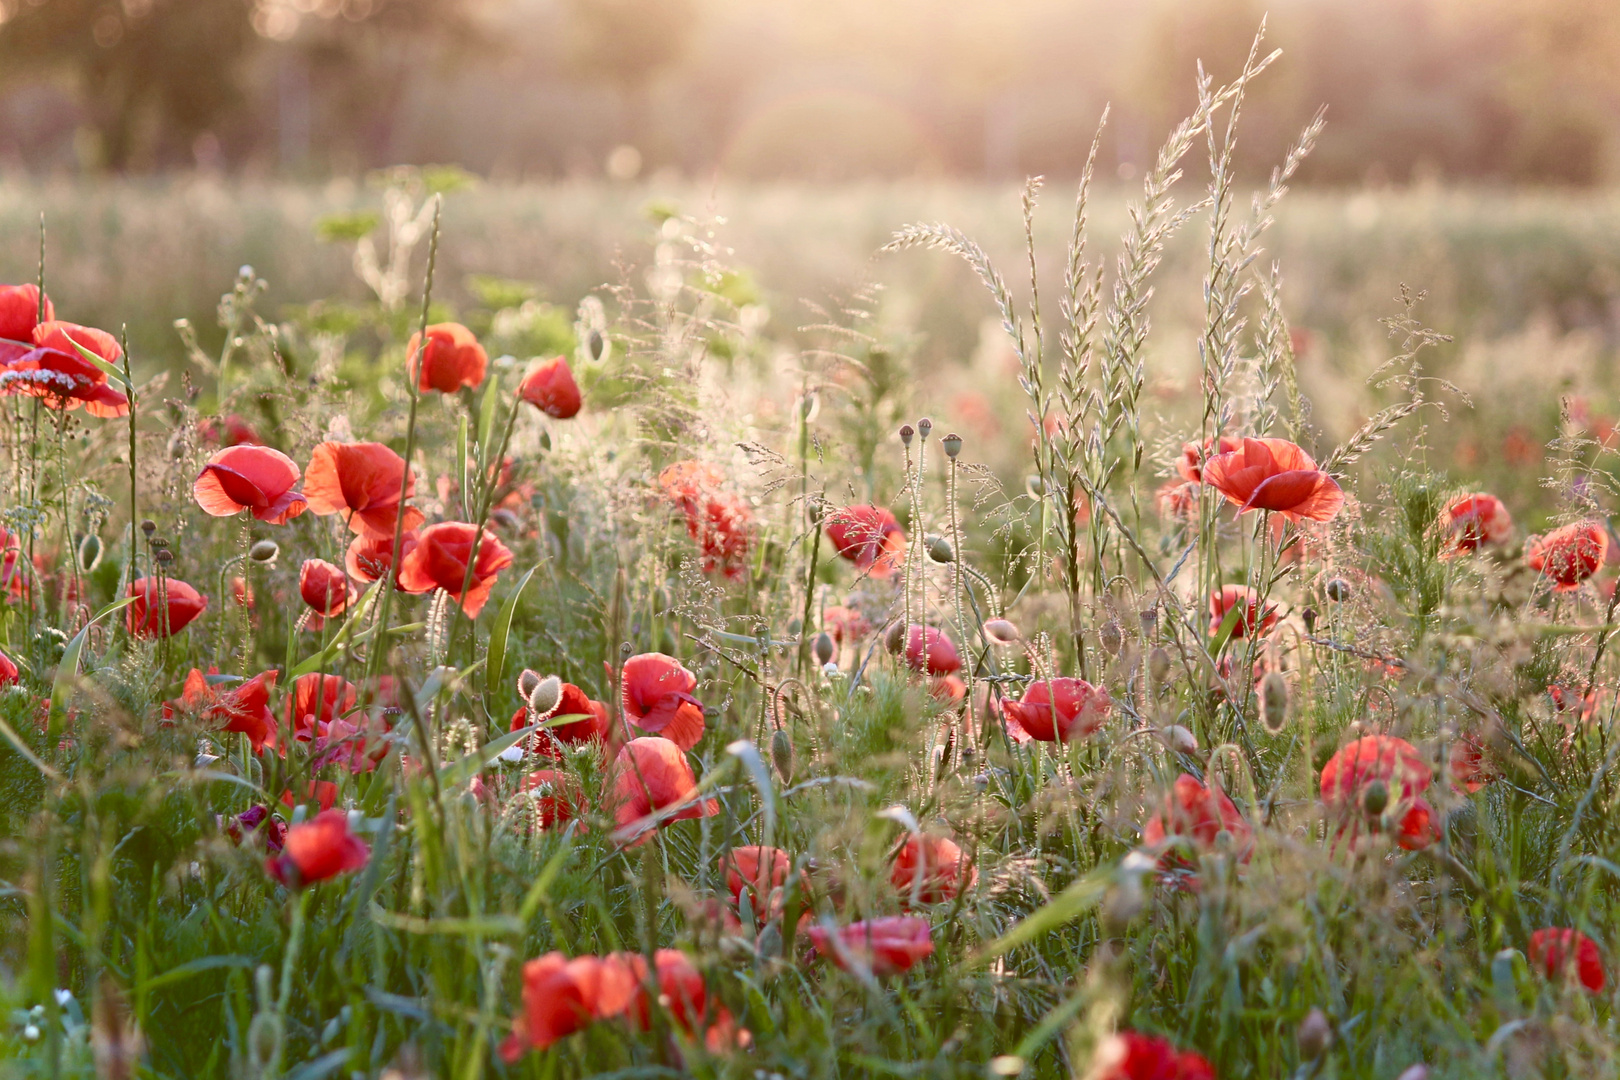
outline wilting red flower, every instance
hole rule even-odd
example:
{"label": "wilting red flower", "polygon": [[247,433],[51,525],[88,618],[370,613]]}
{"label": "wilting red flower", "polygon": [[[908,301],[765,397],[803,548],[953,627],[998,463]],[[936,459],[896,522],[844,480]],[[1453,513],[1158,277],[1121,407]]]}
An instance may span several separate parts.
{"label": "wilting red flower", "polygon": [[1332,477],[1318,469],[1313,459],[1297,445],[1286,440],[1244,438],[1240,448],[1209,458],[1202,470],[1203,481],[1240,507],[1239,513],[1257,509],[1277,512],[1294,521],[1304,518],[1320,521],[1332,520],[1345,504],[1342,491]]}
{"label": "wilting red flower", "polygon": [[[1417,750],[1403,739],[1385,735],[1370,735],[1354,740],[1335,753],[1323,767],[1320,779],[1321,797],[1329,812],[1354,833],[1361,822],[1376,828],[1380,817],[1396,822],[1396,838],[1401,847],[1411,851],[1426,846],[1435,839],[1432,810],[1420,796],[1432,780],[1432,772]],[[1385,786],[1385,809],[1376,816],[1367,805],[1369,790],[1375,783]]]}
{"label": "wilting red flower", "polygon": [[487,530],[483,531],[470,583],[464,596],[462,590],[478,529],[469,523],[446,522],[426,527],[418,536],[416,545],[402,557],[397,578],[400,587],[410,593],[421,593],[437,588],[444,590],[461,603],[463,611],[471,618],[476,617],[488,599],[500,572],[514,563],[513,555],[500,540]]}
{"label": "wilting red flower", "polygon": [[515,1062],[530,1048],[541,1050],[601,1019],[623,1014],[639,988],[634,971],[620,959],[583,956],[570,960],[557,951],[525,963],[523,971],[522,1011],[514,1018],[512,1035],[501,1045],[500,1052],[505,1062]]}
{"label": "wilting red flower", "polygon": [[109,365],[115,365],[122,357],[122,350],[112,335],[97,329],[64,322],[50,321],[36,326],[32,332],[33,349],[6,363],[0,374],[0,392],[38,397],[48,408],[68,410],[84,407],[91,415],[104,418],[128,415],[127,395],[109,385],[107,373],[80,353],[76,346],[80,346]]}
{"label": "wilting red flower", "polygon": [[1512,536],[1512,520],[1504,504],[1495,496],[1484,492],[1465,495],[1448,506],[1439,519],[1439,527],[1447,538],[1447,555],[1452,556],[1476,550],[1483,545],[1501,544]]}
{"label": "wilting red flower", "polygon": [[234,576],[230,583],[233,602],[239,607],[251,609],[255,607],[255,595],[245,578],[241,576]]}
{"label": "wilting red flower", "polygon": [[300,595],[306,605],[319,616],[330,617],[342,614],[354,598],[355,592],[342,568],[320,559],[309,559],[301,565],[299,580]]}
{"label": "wilting red flower", "polygon": [[1609,535],[1602,523],[1595,521],[1583,521],[1560,527],[1539,538],[1532,538],[1528,544],[1525,557],[1527,565],[1553,582],[1556,591],[1569,591],[1577,588],[1603,565],[1609,548]]}
{"label": "wilting red flower", "polygon": [[218,818],[221,830],[238,847],[247,839],[262,839],[267,853],[274,855],[283,850],[287,827],[279,818],[273,815],[268,807],[256,805],[228,819]]}
{"label": "wilting red flower", "polygon": [[627,720],[639,730],[667,738],[684,751],[695,746],[704,733],[705,723],[702,704],[692,695],[697,683],[697,678],[674,658],[661,653],[646,653],[631,657],[624,664],[620,674],[623,705]]}
{"label": "wilting red flower", "polygon": [[752,903],[756,911],[762,909],[773,890],[785,884],[793,862],[787,852],[779,848],[748,845],[731,848],[722,859],[722,866],[726,873],[727,885],[734,904],[738,902],[745,887],[752,893]]}
{"label": "wilting red flower", "polygon": [[935,904],[954,899],[960,892],[973,886],[978,878],[978,873],[958,844],[946,837],[913,833],[897,852],[891,871],[890,882],[899,894],[903,904],[909,905],[914,899],[921,904]]}
{"label": "wilting red flower", "polygon": [[[29,351],[32,345],[34,331],[40,322],[40,292],[35,284],[18,285],[0,285],[0,363],[7,363]],[[54,320],[54,307],[47,296],[43,305],[45,322]]]}
{"label": "wilting red flower", "polygon": [[202,442],[227,446],[248,445],[262,445],[263,441],[252,426],[238,414],[232,413],[220,418],[208,417],[199,420],[197,429]]}
{"label": "wilting red flower", "polygon": [[553,418],[568,419],[578,414],[582,404],[581,394],[570,367],[563,356],[558,356],[543,362],[524,377],[519,388],[519,397]]}
{"label": "wilting red flower", "polygon": [[255,445],[226,447],[212,455],[194,483],[193,494],[200,507],[212,516],[224,517],[249,509],[256,519],[278,525],[304,512],[307,506],[305,495],[293,489],[300,476],[299,468],[288,456],[270,447]]}
{"label": "wilting red flower", "polygon": [[[1254,845],[1252,828],[1233,802],[1219,787],[1207,787],[1194,776],[1183,772],[1177,779],[1159,811],[1148,820],[1142,831],[1142,844],[1156,848],[1172,837],[1186,840],[1200,853],[1218,851],[1218,836],[1224,831],[1230,838],[1230,848],[1241,862],[1249,862]],[[1161,859],[1162,866],[1186,866],[1191,864],[1181,853],[1167,851]]]}
{"label": "wilting red flower", "polygon": [[354,708],[358,697],[358,687],[337,675],[309,673],[296,678],[287,703],[286,716],[296,738],[307,741],[321,733],[321,729],[339,716]]}
{"label": "wilting red flower", "polygon": [[[470,329],[458,323],[443,323],[427,326],[427,343],[418,385],[421,392],[436,390],[447,394],[456,392],[462,386],[475,388],[483,382],[488,364],[487,354]],[[407,346],[407,371],[412,378],[418,374],[418,353],[422,335],[418,332],[413,334]]]}
{"label": "wilting red flower", "polygon": [[875,976],[887,976],[905,972],[934,951],[927,919],[914,916],[889,916],[855,923],[838,928],[835,940],[822,925],[812,925],[808,932],[816,951],[827,956],[840,968],[847,968],[849,960],[866,965]]}
{"label": "wilting red flower", "polygon": [[[355,538],[348,547],[345,559],[345,568],[351,577],[361,581],[374,582],[384,575],[390,567],[393,550],[393,536],[369,537],[361,535]],[[418,544],[418,533],[410,529],[402,534],[400,548],[402,561]],[[399,587],[398,574],[394,573],[395,587]]]}
{"label": "wilting red flower", "polygon": [[526,706],[518,710],[512,718],[509,730],[515,731],[532,724],[566,716],[578,716],[582,718],[551,726],[537,733],[528,740],[528,749],[543,756],[558,757],[559,745],[568,746],[603,741],[611,728],[606,704],[592,699],[580,687],[570,683],[562,683],[557,703],[548,713],[536,714]]}
{"label": "wilting red flower", "polygon": [[10,658],[0,651],[0,686],[16,685],[19,681],[20,672],[18,666]]}
{"label": "wilting red flower", "polygon": [[1003,700],[1002,708],[1010,737],[1021,742],[1030,739],[1047,742],[1065,742],[1092,734],[1107,720],[1111,712],[1111,700],[1106,690],[1078,678],[1058,677],[1033,681],[1025,690],[1020,700]]}
{"label": "wilting red flower", "polygon": [[348,816],[343,810],[324,810],[311,821],[291,827],[286,834],[282,855],[266,860],[266,871],[280,883],[294,889],[302,888],[363,867],[370,855],[369,847],[349,831]]}
{"label": "wilting red flower", "polygon": [[719,570],[729,579],[741,578],[746,569],[753,522],[752,510],[740,496],[724,488],[724,475],[715,465],[694,461],[682,461],[667,467],[660,472],[657,483],[663,498],[679,507],[683,513],[689,537],[696,542],[703,556],[702,567],[706,573]]}
{"label": "wilting red flower", "polygon": [[869,505],[854,505],[837,510],[827,518],[826,531],[838,554],[854,563],[857,569],[876,578],[889,578],[905,561],[906,537],[892,512],[885,508]]}
{"label": "wilting red flower", "polygon": [[176,578],[156,579],[144,577],[131,582],[125,594],[137,598],[126,609],[126,626],[132,635],[143,638],[164,637],[180,632],[208,607],[208,600],[191,585]]}
{"label": "wilting red flower", "polygon": [[615,762],[614,796],[616,820],[622,831],[634,828],[638,835],[635,844],[643,841],[647,830],[672,821],[713,816],[719,812],[717,800],[696,798],[696,779],[682,749],[667,738],[648,736],[630,740],[620,749]]}
{"label": "wilting red flower", "polygon": [[1187,523],[1192,521],[1198,510],[1201,485],[1194,481],[1179,482],[1172,479],[1160,487],[1155,495],[1160,517],[1176,522]]}
{"label": "wilting red flower", "polygon": [[[404,460],[386,445],[374,442],[341,443],[324,441],[313,450],[305,478],[304,491],[310,510],[318,515],[342,514],[349,530],[366,538],[386,538],[391,545],[400,508],[402,489],[407,499],[415,493],[414,470],[407,482]],[[407,506],[405,513],[405,530],[416,530],[425,518],[421,511]]]}
{"label": "wilting red flower", "polygon": [[546,769],[534,771],[524,778],[521,789],[533,802],[536,827],[542,831],[574,819],[586,806],[577,778],[567,772]]}
{"label": "wilting red flower", "polygon": [[1197,442],[1185,442],[1176,463],[1176,471],[1184,481],[1199,483],[1202,479],[1202,471],[1206,461],[1216,456],[1242,449],[1243,439],[1235,437],[1222,436],[1218,439],[1206,439],[1201,447]]}
{"label": "wilting red flower", "polygon": [[945,676],[960,670],[962,666],[961,658],[954,644],[937,627],[912,625],[906,635],[905,662],[914,670],[936,676]]}
{"label": "wilting red flower", "polygon": [[189,713],[203,721],[219,725],[219,730],[247,735],[255,754],[276,745],[278,728],[268,703],[279,674],[273,670],[263,672],[253,678],[234,685],[222,691],[210,685],[200,669],[192,668],[188,674],[179,699],[165,702],[162,711],[165,719],[172,719],[177,712]]}
{"label": "wilting red flower", "polygon": [[1107,1037],[1098,1048],[1092,1069],[1088,1076],[1097,1080],[1216,1080],[1213,1068],[1205,1058],[1193,1051],[1177,1051],[1173,1044],[1162,1038],[1125,1030]]}
{"label": "wilting red flower", "polygon": [[1211,637],[1218,633],[1232,609],[1240,610],[1229,636],[1234,639],[1269,633],[1279,619],[1273,604],[1262,602],[1258,593],[1245,585],[1227,584],[1212,592],[1209,597],[1210,631]]}
{"label": "wilting red flower", "polygon": [[1545,928],[1534,931],[1529,938],[1527,953],[1530,967],[1540,970],[1550,979],[1558,979],[1567,973],[1574,974],[1582,986],[1592,993],[1601,993],[1606,987],[1606,975],[1600,950],[1596,943],[1588,936],[1572,928]]}

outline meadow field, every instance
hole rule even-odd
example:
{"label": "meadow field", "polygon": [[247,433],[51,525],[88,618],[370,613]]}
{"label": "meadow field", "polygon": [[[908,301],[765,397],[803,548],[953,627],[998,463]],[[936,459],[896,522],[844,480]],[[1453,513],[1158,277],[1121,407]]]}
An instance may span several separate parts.
{"label": "meadow field", "polygon": [[1232,179],[1221,93],[1212,95],[1142,183],[1033,187],[470,184],[435,169],[308,187],[210,179],[0,182],[0,1071],[40,1077],[1080,1077],[1102,1080],[1617,1076],[1616,563],[1620,193],[1441,189],[1253,191]]}

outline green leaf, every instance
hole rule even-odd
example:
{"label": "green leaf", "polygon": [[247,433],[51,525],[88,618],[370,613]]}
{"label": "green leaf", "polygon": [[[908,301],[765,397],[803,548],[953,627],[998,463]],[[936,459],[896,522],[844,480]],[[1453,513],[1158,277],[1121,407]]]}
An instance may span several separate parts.
{"label": "green leaf", "polygon": [[540,730],[541,726],[537,724],[521,728],[485,744],[477,750],[440,769],[439,780],[441,787],[449,788],[458,786],[468,781],[499,758],[500,754],[518,743],[524,738]]}
{"label": "green leaf", "polygon": [[328,1053],[286,1074],[286,1080],[321,1080],[337,1071],[348,1061],[352,1051],[346,1047]]}
{"label": "green leaf", "polygon": [[105,607],[95,614],[67,644],[53,680],[47,726],[47,746],[54,747],[58,744],[67,716],[67,709],[78,674],[79,663],[91,627],[102,619],[134,602],[137,597],[128,596]]}
{"label": "green leaf", "polygon": [[121,369],[106,362],[103,358],[87,349],[69,335],[68,339],[85,360],[90,363],[104,374],[115,380],[125,388],[126,394],[133,405],[134,399],[134,388],[126,379],[124,373]]}
{"label": "green leaf", "polygon": [[329,242],[357,242],[377,228],[381,223],[381,215],[372,211],[361,211],[352,213],[327,215],[317,221],[315,229],[318,239]]}
{"label": "green leaf", "polygon": [[179,982],[207,971],[233,968],[248,969],[256,966],[253,957],[238,955],[220,955],[205,957],[179,965],[144,981],[136,989],[136,993],[148,993],[153,990]]}
{"label": "green leaf", "polygon": [[552,855],[526,894],[517,914],[518,922],[524,927],[534,917],[572,853],[573,823],[570,823],[558,851]]}
{"label": "green leaf", "polygon": [[539,567],[530,568],[501,606],[491,630],[487,654],[485,692],[486,707],[494,714],[494,696],[504,681],[509,635],[516,608],[523,591]]}
{"label": "green leaf", "polygon": [[969,968],[978,967],[1078,917],[1100,902],[1112,876],[1112,868],[1102,868],[1077,880],[1046,904],[1015,925],[1006,933],[963,961],[963,966]]}
{"label": "green leaf", "polygon": [[491,377],[488,381],[487,387],[481,404],[477,436],[480,460],[485,473],[480,482],[487,482],[491,456],[494,450],[491,441],[499,397],[499,379]]}
{"label": "green leaf", "polygon": [[457,416],[457,437],[456,448],[457,472],[461,485],[461,501],[463,509],[470,516],[467,506],[472,493],[471,476],[468,470],[468,420],[465,414]]}
{"label": "green leaf", "polygon": [[342,652],[346,649],[357,628],[369,614],[380,593],[380,582],[370,586],[355,606],[351,615],[325,648],[296,666],[289,672],[288,679],[289,683],[300,676],[323,670]]}
{"label": "green leaf", "polygon": [[370,916],[373,922],[386,927],[420,935],[487,936],[500,936],[522,933],[523,923],[512,915],[485,915],[481,916],[428,918],[387,911],[374,904],[370,908]]}

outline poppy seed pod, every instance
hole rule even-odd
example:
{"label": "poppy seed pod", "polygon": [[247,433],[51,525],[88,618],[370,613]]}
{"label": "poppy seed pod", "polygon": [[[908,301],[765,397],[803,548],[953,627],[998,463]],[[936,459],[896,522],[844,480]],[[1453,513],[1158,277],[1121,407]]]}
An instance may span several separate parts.
{"label": "poppy seed pod", "polygon": [[1272,671],[1266,674],[1260,684],[1260,712],[1262,721],[1267,731],[1273,734],[1279,734],[1286,723],[1289,704],[1289,688],[1285,677],[1279,672]]}
{"label": "poppy seed pod", "polygon": [[917,426],[918,432],[923,440],[926,440],[930,435],[932,427],[932,422],[930,418],[924,417],[919,420]]}
{"label": "poppy seed pod", "polygon": [[143,533],[150,539],[157,527],[155,522],[151,519],[143,519],[140,526]]}
{"label": "poppy seed pod", "polygon": [[1012,645],[1023,639],[1019,628],[1009,620],[1001,618],[993,618],[985,622],[982,628],[986,636],[994,643],[1000,645]]}
{"label": "poppy seed pod", "polygon": [[1122,630],[1118,622],[1111,619],[1103,624],[1099,630],[1099,640],[1104,650],[1111,656],[1118,656],[1123,646],[1123,637]]}
{"label": "poppy seed pod", "polygon": [[1342,578],[1333,578],[1325,584],[1325,595],[1334,602],[1343,602],[1350,597],[1352,590],[1349,582]]}
{"label": "poppy seed pod", "polygon": [[1322,1056],[1333,1042],[1333,1027],[1319,1008],[1313,1007],[1301,1023],[1297,1031],[1296,1037],[1302,1059],[1309,1061],[1314,1061]]}
{"label": "poppy seed pod", "polygon": [[249,558],[260,564],[266,564],[275,560],[279,553],[279,546],[274,540],[264,539],[254,543],[249,550]]}
{"label": "poppy seed pod", "polygon": [[906,424],[901,427],[899,432],[902,442],[906,447],[910,447],[914,434],[914,430],[910,424]]}
{"label": "poppy seed pod", "polygon": [[941,444],[948,457],[954,460],[958,455],[962,446],[962,439],[959,434],[952,432],[943,437]]}
{"label": "poppy seed pod", "polygon": [[517,690],[519,698],[526,702],[532,697],[542,677],[535,670],[525,668],[520,673],[517,680]]}
{"label": "poppy seed pod", "polygon": [[562,693],[562,682],[558,676],[552,675],[538,681],[528,699],[530,709],[539,716],[549,716],[560,704]]}
{"label": "poppy seed pod", "polygon": [[1365,813],[1373,818],[1382,814],[1389,802],[1389,789],[1386,783],[1380,779],[1375,779],[1367,784],[1363,792],[1362,803]]}
{"label": "poppy seed pod", "polygon": [[814,638],[812,648],[818,663],[824,665],[831,662],[836,653],[836,645],[831,634],[823,631]]}
{"label": "poppy seed pod", "polygon": [[930,536],[926,541],[928,555],[931,561],[942,564],[948,564],[954,561],[954,552],[949,541],[940,536]]}
{"label": "poppy seed pod", "polygon": [[167,564],[172,562],[174,558],[173,553],[166,547],[157,550],[155,556],[156,560],[161,564]]}

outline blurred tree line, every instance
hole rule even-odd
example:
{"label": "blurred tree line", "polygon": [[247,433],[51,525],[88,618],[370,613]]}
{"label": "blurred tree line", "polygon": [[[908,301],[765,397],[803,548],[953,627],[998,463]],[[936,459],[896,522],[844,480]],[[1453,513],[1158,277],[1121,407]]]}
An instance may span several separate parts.
{"label": "blurred tree line", "polygon": [[0,166],[31,171],[213,169],[302,177],[352,173],[395,162],[453,162],[500,177],[582,175],[669,168],[688,174],[819,179],[923,174],[999,178],[1076,172],[1105,101],[1114,102],[1105,163],[1123,179],[1145,167],[1166,127],[1193,105],[1196,60],[1221,79],[1235,72],[1263,15],[1269,18],[1268,43],[1286,52],[1248,101],[1243,167],[1263,176],[1318,105],[1328,105],[1330,126],[1306,179],[1334,184],[1438,178],[1564,184],[1604,183],[1620,175],[1620,4],[1613,0],[970,0],[240,0],[0,0]]}

